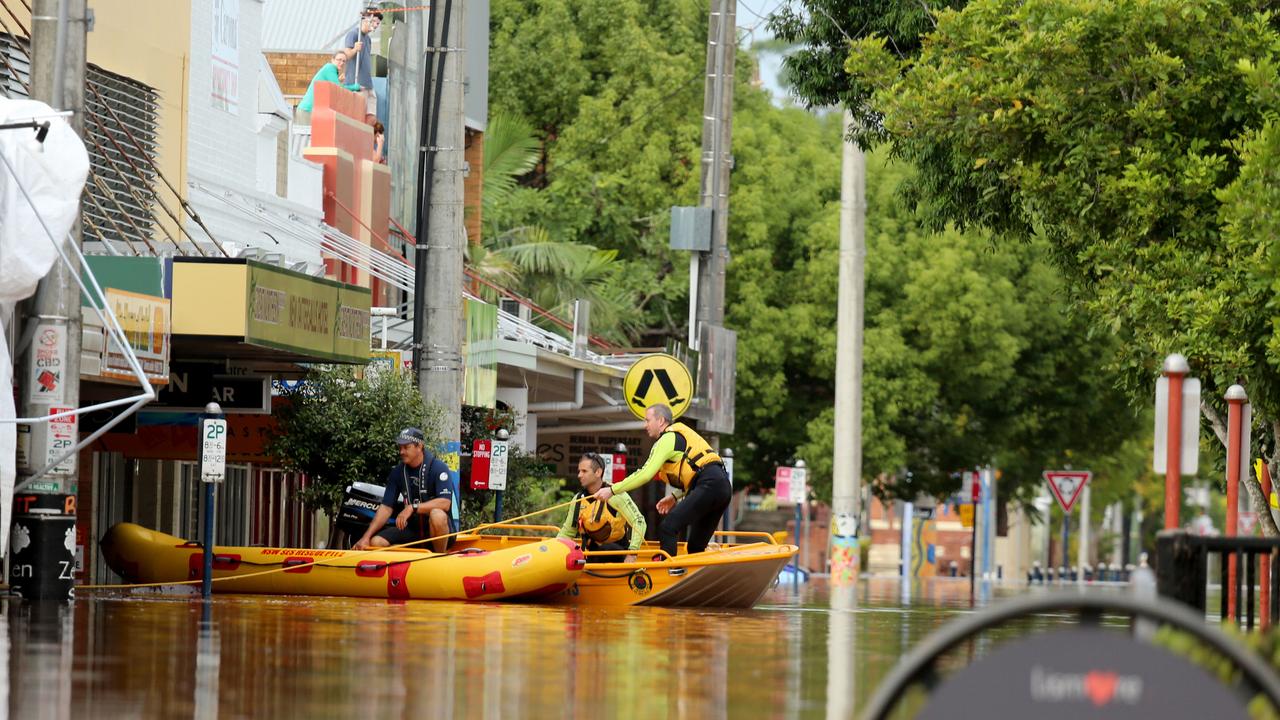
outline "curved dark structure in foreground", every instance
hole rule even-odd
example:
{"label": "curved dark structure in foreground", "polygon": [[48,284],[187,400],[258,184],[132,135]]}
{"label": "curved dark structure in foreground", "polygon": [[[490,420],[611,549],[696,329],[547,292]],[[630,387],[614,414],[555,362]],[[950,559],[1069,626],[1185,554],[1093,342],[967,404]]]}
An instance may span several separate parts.
{"label": "curved dark structure in foreground", "polygon": [[[1104,615],[1121,616],[1163,624],[1188,633],[1231,662],[1240,672],[1235,689],[1248,691],[1245,695],[1260,693],[1268,697],[1275,707],[1280,708],[1280,676],[1260,658],[1214,627],[1208,625],[1203,617],[1180,604],[1160,599],[1141,599],[1125,596],[1084,596],[1075,593],[1016,598],[952,621],[925,639],[898,663],[877,689],[862,716],[866,720],[887,719],[908,688],[919,682],[932,689],[948,682],[937,673],[936,663],[945,653],[983,632],[1010,622],[1046,613],[1066,613],[1078,616],[1077,628],[1098,628]],[[998,653],[1003,646],[1021,642],[1021,638],[1003,642],[992,654]],[[1136,638],[1133,642],[1148,647],[1157,647]],[[1166,648],[1159,648],[1173,657],[1179,657]],[[976,667],[981,659],[969,667]]]}

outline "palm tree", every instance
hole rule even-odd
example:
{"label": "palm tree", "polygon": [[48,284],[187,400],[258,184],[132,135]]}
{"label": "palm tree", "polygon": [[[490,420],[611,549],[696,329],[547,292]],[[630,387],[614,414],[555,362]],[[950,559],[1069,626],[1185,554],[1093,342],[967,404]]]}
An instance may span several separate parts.
{"label": "palm tree", "polygon": [[492,283],[509,288],[561,317],[571,314],[573,300],[584,299],[591,301],[593,333],[615,342],[628,342],[642,327],[635,299],[619,289],[616,279],[623,270],[614,250],[601,250],[591,245],[557,239],[542,225],[519,225],[504,227],[501,221],[503,207],[514,201],[519,193],[538,191],[520,186],[519,180],[536,166],[541,150],[532,126],[522,118],[507,114],[498,114],[490,118],[485,134],[482,214],[485,224],[480,243],[468,247],[468,262],[473,272]]}

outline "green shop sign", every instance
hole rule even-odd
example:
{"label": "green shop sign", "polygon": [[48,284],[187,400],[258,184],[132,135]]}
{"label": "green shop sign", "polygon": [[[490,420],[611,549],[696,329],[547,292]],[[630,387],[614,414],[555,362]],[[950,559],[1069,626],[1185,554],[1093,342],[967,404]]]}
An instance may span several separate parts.
{"label": "green shop sign", "polygon": [[321,357],[341,362],[364,362],[369,358],[371,290],[313,277],[273,266],[248,261],[246,341],[253,344]]}

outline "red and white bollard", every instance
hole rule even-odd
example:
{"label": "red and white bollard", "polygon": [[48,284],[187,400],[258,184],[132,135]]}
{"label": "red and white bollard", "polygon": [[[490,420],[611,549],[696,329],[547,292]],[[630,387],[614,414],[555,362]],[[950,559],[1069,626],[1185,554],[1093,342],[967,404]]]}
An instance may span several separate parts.
{"label": "red and white bollard", "polygon": [[[1238,510],[1239,486],[1241,471],[1241,459],[1248,450],[1244,446],[1244,408],[1248,398],[1245,389],[1236,383],[1227,390],[1225,397],[1228,403],[1228,433],[1226,469],[1227,479],[1226,536],[1231,537],[1238,536]],[[1228,586],[1225,590],[1228,594],[1228,617],[1234,618],[1237,614],[1237,605],[1236,586],[1238,567],[1237,556],[1233,553],[1228,556]]]}

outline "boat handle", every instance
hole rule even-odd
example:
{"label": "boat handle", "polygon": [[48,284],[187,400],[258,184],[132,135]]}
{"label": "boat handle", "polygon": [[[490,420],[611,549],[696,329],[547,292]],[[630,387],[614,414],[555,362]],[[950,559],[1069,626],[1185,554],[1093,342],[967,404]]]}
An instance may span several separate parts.
{"label": "boat handle", "polygon": [[471,530],[468,532],[477,532],[482,530],[499,529],[509,529],[532,530],[558,532],[560,528],[556,526],[548,525],[523,524],[501,523],[486,523]]}
{"label": "boat handle", "polygon": [[730,530],[726,531],[717,531],[713,534],[717,536],[742,537],[760,538],[768,544],[777,545],[777,541],[771,533],[756,531],[737,531]]}

